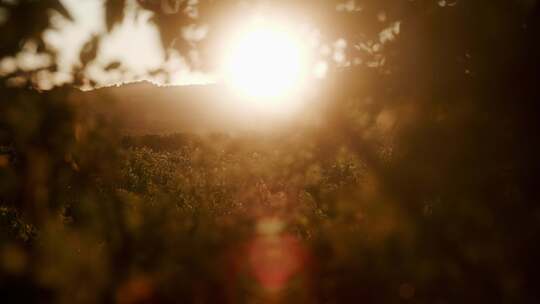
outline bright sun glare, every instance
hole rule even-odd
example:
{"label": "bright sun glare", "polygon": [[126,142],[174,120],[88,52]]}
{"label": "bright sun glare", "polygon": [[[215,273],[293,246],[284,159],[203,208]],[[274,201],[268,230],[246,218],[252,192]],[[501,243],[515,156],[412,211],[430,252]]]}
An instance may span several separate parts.
{"label": "bright sun glare", "polygon": [[305,49],[300,38],[292,32],[282,27],[261,23],[240,31],[230,43],[224,57],[222,69],[226,83],[238,93],[254,102],[274,105],[278,104],[299,90],[304,71],[306,70]]}

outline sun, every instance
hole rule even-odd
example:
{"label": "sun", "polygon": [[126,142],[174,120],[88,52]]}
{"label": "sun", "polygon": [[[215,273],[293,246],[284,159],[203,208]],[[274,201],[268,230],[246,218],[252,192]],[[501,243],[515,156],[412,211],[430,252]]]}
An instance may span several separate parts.
{"label": "sun", "polygon": [[259,22],[251,25],[235,34],[232,40],[228,45],[223,57],[222,70],[224,81],[238,93],[242,96],[249,98],[254,102],[277,104],[292,95],[299,90],[306,67],[306,54],[302,39],[291,30],[284,27],[264,22]]}

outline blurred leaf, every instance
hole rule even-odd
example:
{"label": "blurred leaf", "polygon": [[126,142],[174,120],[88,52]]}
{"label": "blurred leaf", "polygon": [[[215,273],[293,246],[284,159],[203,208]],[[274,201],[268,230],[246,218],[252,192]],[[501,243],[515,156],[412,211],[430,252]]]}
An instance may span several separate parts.
{"label": "blurred leaf", "polygon": [[106,0],[105,5],[105,18],[107,30],[110,32],[114,26],[122,22],[124,18],[126,0]]}
{"label": "blurred leaf", "polygon": [[109,63],[104,69],[107,71],[109,71],[117,69],[121,67],[121,62],[117,61],[116,61]]}
{"label": "blurred leaf", "polygon": [[100,36],[96,35],[95,35],[85,44],[81,50],[79,56],[82,66],[85,67],[92,61],[96,58],[99,48],[100,40]]}
{"label": "blurred leaf", "polygon": [[61,2],[60,0],[52,0],[52,9],[53,9],[62,15],[62,16],[70,21],[74,21],[73,17],[71,15]]}

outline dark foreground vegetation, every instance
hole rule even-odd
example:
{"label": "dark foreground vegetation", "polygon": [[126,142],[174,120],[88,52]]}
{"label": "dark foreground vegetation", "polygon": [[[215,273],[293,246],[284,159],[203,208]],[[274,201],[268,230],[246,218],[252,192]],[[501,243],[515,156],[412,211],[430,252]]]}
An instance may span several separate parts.
{"label": "dark foreground vegetation", "polygon": [[[62,87],[40,92],[39,79],[47,81],[58,69],[57,53],[40,39],[50,26],[51,9],[69,21],[69,12],[56,0],[0,1],[0,58],[12,58],[0,65],[0,303],[522,303],[539,303],[540,212],[539,139],[540,3],[534,0],[453,1],[449,0],[321,1],[308,0],[266,1],[315,23],[326,46],[346,45],[339,55],[359,64],[329,64],[321,96],[321,121],[310,126],[286,128],[272,134],[186,134],[126,137],[114,116],[126,113],[109,113],[110,100],[95,98],[91,105],[74,97],[74,87],[93,87],[96,80],[88,78],[87,67],[97,61],[99,44],[124,19],[124,1],[104,0],[106,30],[90,38],[77,63],[68,72],[74,81]],[[242,7],[258,1],[219,0],[179,1],[166,1],[140,0],[137,9],[152,12],[164,49],[174,47],[183,55],[206,46],[179,37],[178,29],[196,23],[211,26],[206,52],[222,50],[212,45],[224,32],[222,15],[244,18]],[[35,52],[48,56],[44,66],[17,65],[19,51],[28,52],[26,45],[34,45]],[[185,12],[197,3],[198,20]],[[106,70],[122,69],[120,63],[105,63]]]}
{"label": "dark foreground vegetation", "polygon": [[[219,303],[283,302],[288,303],[389,303],[408,301],[419,303],[490,302],[534,303],[539,213],[532,176],[534,169],[524,162],[532,151],[510,148],[509,143],[519,144],[522,138],[501,134],[489,136],[492,125],[459,115],[460,125],[445,119],[400,126],[401,141],[389,136],[390,113],[369,123],[345,113],[369,113],[369,103],[346,104],[339,117],[350,126],[365,125],[359,133],[378,140],[354,139],[344,124],[328,121],[328,125],[267,135],[185,134],[128,137],[115,133],[114,120],[86,112],[84,105],[66,106],[64,89],[44,94],[14,90],[4,90],[22,98],[2,104],[3,140],[0,161],[2,178],[0,220],[2,298],[23,303]],[[33,120],[20,120],[20,115],[33,116]],[[358,141],[374,145],[360,147]]]}

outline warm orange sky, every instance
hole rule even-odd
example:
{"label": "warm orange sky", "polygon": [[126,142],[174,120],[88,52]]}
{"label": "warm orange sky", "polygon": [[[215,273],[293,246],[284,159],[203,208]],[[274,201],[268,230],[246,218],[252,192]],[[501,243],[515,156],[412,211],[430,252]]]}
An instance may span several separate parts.
{"label": "warm orange sky", "polygon": [[[128,0],[128,6],[125,21],[119,26],[105,39],[101,45],[96,62],[91,64],[88,71],[91,77],[98,80],[104,84],[116,83],[122,80],[118,74],[109,72],[104,73],[103,67],[115,60],[120,60],[125,67],[132,71],[132,75],[141,74],[147,70],[156,68],[162,65],[172,74],[172,84],[179,84],[206,83],[210,80],[207,76],[190,72],[181,57],[175,54],[168,62],[164,63],[165,54],[160,45],[158,30],[148,21],[151,16],[151,12],[139,10],[135,8],[137,4],[135,0]],[[72,15],[75,21],[71,22],[58,15],[53,18],[53,24],[57,29],[49,30],[45,35],[46,41],[57,48],[59,52],[59,69],[67,72],[78,59],[80,49],[93,33],[101,33],[105,31],[103,1],[97,0],[60,0]]]}
{"label": "warm orange sky", "polygon": [[[44,32],[43,38],[50,48],[55,49],[58,55],[58,72],[41,71],[37,73],[37,82],[43,90],[71,82],[73,78],[72,71],[78,64],[81,47],[95,35],[104,35],[100,42],[97,58],[85,67],[86,76],[100,86],[104,86],[142,80],[147,80],[160,84],[181,85],[218,83],[224,80],[239,80],[234,83],[238,89],[260,97],[261,90],[269,95],[278,91],[275,87],[265,85],[279,83],[285,79],[282,75],[296,78],[297,70],[302,70],[302,77],[308,74],[317,78],[324,78],[330,66],[344,67],[363,64],[361,57],[347,58],[345,50],[352,47],[363,50],[371,56],[382,49],[382,45],[394,39],[400,33],[400,22],[386,22],[386,16],[378,18],[380,22],[388,23],[388,27],[379,33],[378,42],[351,42],[340,37],[329,40],[322,36],[317,25],[291,21],[284,32],[293,32],[297,34],[280,37],[283,29],[276,30],[276,26],[253,26],[253,30],[242,33],[246,28],[251,29],[247,22],[254,18],[243,18],[239,24],[231,23],[231,35],[224,35],[228,37],[242,36],[243,40],[222,41],[219,50],[237,50],[232,53],[224,52],[224,58],[218,58],[226,73],[220,73],[219,69],[211,75],[190,71],[185,59],[175,50],[163,50],[160,41],[160,34],[156,27],[149,21],[153,13],[139,8],[136,0],[127,0],[124,21],[107,34],[105,23],[103,0],[60,0],[73,17],[74,21],[69,21],[58,13],[51,15],[51,27]],[[16,70],[33,71],[50,64],[51,58],[46,54],[36,54],[37,44],[30,42],[23,46],[21,52],[11,57],[0,59],[0,75],[7,74]],[[204,39],[206,30],[201,26],[194,25],[177,30],[186,40]],[[354,11],[358,9],[352,1],[348,1],[335,7],[339,11]],[[275,23],[281,26],[294,18],[280,16],[277,20],[265,20],[270,24]],[[147,71],[159,69],[170,79],[166,82],[164,75],[148,78]],[[118,70],[105,71],[105,67],[114,62],[120,62],[122,73]],[[304,49],[296,56],[299,60],[292,60],[296,49]],[[376,62],[366,62],[366,66],[375,67],[380,60]],[[304,60],[302,68],[290,70]],[[281,87],[287,87],[295,81],[289,81]],[[87,85],[82,87],[92,89],[93,85]],[[241,34],[235,33],[239,27]],[[260,83],[266,84],[261,88]]]}

